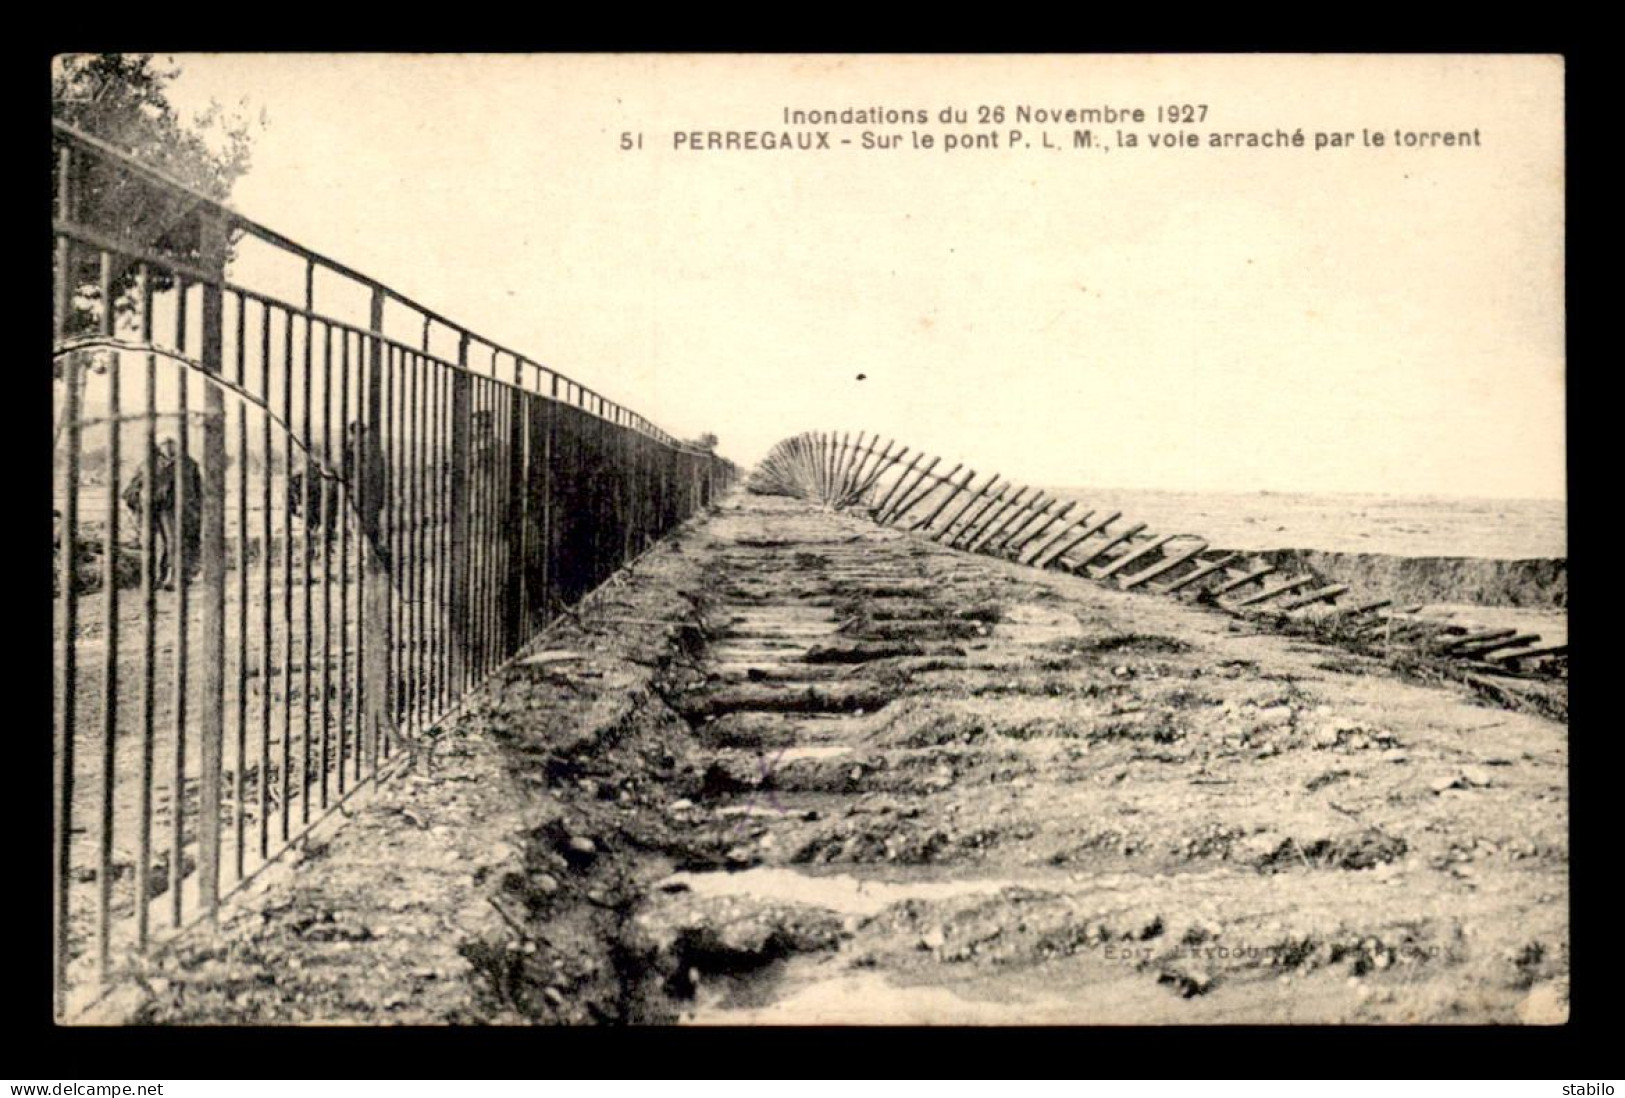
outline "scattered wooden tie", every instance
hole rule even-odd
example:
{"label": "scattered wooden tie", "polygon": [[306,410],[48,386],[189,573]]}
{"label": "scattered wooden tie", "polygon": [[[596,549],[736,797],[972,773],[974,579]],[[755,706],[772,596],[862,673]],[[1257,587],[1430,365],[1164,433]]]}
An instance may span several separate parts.
{"label": "scattered wooden tie", "polygon": [[1502,668],[1507,675],[1566,666],[1567,645],[1539,645],[1540,637],[1508,628],[1471,630],[1451,623],[1413,617],[1421,607],[1394,608],[1389,598],[1340,603],[1351,587],[1306,571],[1291,575],[1255,555],[1214,549],[1191,534],[1157,534],[1141,522],[1110,532],[1123,514],[1089,509],[1073,514],[1080,504],[991,474],[977,486],[977,473],[960,463],[944,474],[936,471],[942,459],[860,430],[854,440],[849,432],[808,432],[777,443],[746,482],[752,492],[810,499],[832,508],[865,512],[877,523],[915,532],[953,548],[1006,558],[1038,569],[1057,568],[1123,589],[1196,597],[1236,613],[1278,621],[1309,614],[1337,625],[1345,634],[1382,647],[1418,647],[1432,656],[1470,661],[1477,669]]}

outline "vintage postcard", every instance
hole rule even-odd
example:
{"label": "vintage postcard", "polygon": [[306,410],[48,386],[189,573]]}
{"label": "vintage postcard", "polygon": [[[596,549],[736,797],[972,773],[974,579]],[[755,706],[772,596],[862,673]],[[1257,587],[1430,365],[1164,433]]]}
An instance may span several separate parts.
{"label": "vintage postcard", "polygon": [[1562,1024],[1570,1015],[1563,58],[1535,55],[178,54],[65,54],[53,59],[55,1017],[65,1025]]}

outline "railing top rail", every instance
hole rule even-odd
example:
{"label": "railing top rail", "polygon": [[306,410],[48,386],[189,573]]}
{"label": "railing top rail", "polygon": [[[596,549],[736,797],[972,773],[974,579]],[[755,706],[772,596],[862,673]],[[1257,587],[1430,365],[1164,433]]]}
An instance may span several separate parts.
{"label": "railing top rail", "polygon": [[[579,394],[600,401],[604,407],[592,413],[611,420],[615,411],[627,413],[631,427],[679,451],[714,456],[712,452],[685,444],[655,423],[562,373],[500,343],[471,330],[431,308],[340,261],[297,242],[153,166],[143,162],[110,143],[58,119],[51,120],[54,134],[91,150],[148,181],[177,192],[222,218],[229,226],[370,289],[418,314],[423,320],[450,330],[460,338],[488,347],[497,354],[510,356],[522,367],[528,366],[576,388]],[[303,311],[303,306],[267,292],[251,291],[255,296]],[[348,325],[386,339],[385,333],[368,325]],[[492,377],[498,383],[529,392],[533,391],[506,379]],[[551,398],[551,383],[534,391]],[[586,409],[587,400],[573,402]]]}

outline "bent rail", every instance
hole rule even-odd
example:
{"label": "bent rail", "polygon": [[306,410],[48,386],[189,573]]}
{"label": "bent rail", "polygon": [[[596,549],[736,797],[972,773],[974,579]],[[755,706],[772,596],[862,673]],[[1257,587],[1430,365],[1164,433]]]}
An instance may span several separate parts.
{"label": "bent rail", "polygon": [[[57,1015],[69,1016],[117,980],[130,957],[197,921],[410,752],[473,688],[574,602],[729,486],[737,469],[572,380],[460,327],[387,287],[241,216],[70,127],[53,125],[56,426],[54,934]],[[232,281],[232,254],[248,248],[303,274],[298,300]],[[339,319],[345,300],[366,302],[366,320]],[[159,453],[160,436],[174,439],[174,455]]]}
{"label": "bent rail", "polygon": [[1390,599],[1357,596],[1347,584],[1329,582],[1309,571],[1287,575],[1258,555],[1215,548],[1196,534],[1152,532],[1144,523],[1129,523],[1121,513],[1086,508],[1082,501],[1064,501],[992,474],[983,479],[960,463],[947,473],[935,472],[941,459],[860,433],[808,432],[778,442],[745,482],[750,491],[809,499],[831,507],[865,512],[876,522],[919,533],[945,545],[1004,558],[1037,568],[1054,568],[1119,587],[1190,597],[1236,614],[1284,623],[1313,620],[1349,639],[1397,640],[1431,656],[1462,661],[1497,673],[1566,673],[1567,645],[1544,645],[1538,636],[1510,630],[1482,630],[1410,616],[1421,607],[1394,609]]}

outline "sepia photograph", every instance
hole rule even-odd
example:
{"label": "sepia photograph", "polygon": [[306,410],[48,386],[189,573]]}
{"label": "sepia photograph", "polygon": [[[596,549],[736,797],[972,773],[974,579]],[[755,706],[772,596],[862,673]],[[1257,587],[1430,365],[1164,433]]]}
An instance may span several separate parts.
{"label": "sepia photograph", "polygon": [[50,59],[52,247],[52,1017],[58,1026],[1560,1026],[1570,1021],[1564,58],[1539,54],[180,53],[62,53]]}

